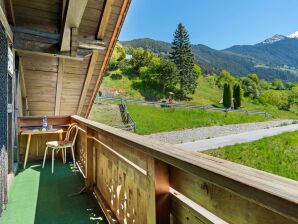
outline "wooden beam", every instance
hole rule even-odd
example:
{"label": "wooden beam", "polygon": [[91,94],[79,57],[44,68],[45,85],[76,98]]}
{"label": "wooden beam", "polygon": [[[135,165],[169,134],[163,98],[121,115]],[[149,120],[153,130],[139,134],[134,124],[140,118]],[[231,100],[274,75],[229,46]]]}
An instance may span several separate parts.
{"label": "wooden beam", "polygon": [[110,17],[112,9],[112,5],[114,0],[106,0],[106,1],[102,18],[100,24],[99,29],[97,35],[97,39],[104,40],[105,34]]}
{"label": "wooden beam", "polygon": [[74,28],[78,28],[81,22],[88,0],[69,0],[67,5],[66,3],[63,16],[63,21],[61,34],[60,49],[62,51],[70,51],[71,47],[71,29]]}
{"label": "wooden beam", "polygon": [[4,28],[5,31],[7,35],[10,42],[12,43],[13,41],[13,35],[12,31],[8,22],[5,14],[1,6],[0,8],[0,22]]}
{"label": "wooden beam", "polygon": [[21,94],[22,98],[23,110],[25,116],[29,116],[29,109],[27,97],[27,93],[26,84],[25,80],[23,67],[22,63],[22,59],[20,56],[19,61],[19,68],[20,82]]}
{"label": "wooden beam", "polygon": [[[21,34],[25,35],[26,34],[38,37],[39,38],[44,38],[45,40],[48,39],[48,41],[58,43],[56,42],[60,43],[59,42],[60,35],[57,33],[47,32],[29,28],[21,26],[12,26],[11,28],[13,32],[14,35]],[[50,41],[51,40],[53,41]]]}
{"label": "wooden beam", "polygon": [[60,114],[61,97],[62,93],[63,77],[64,71],[64,67],[65,59],[61,58],[59,58],[58,70],[57,77],[56,95],[55,106],[55,116],[59,116]]}
{"label": "wooden beam", "polygon": [[90,112],[94,101],[99,89],[101,82],[107,66],[112,55],[114,47],[116,43],[122,26],[129,7],[131,0],[123,0],[123,2],[119,16],[117,21],[116,26],[112,35],[112,37],[108,46],[108,48],[104,58],[104,61],[100,70],[96,84],[90,101],[86,112],[85,117],[87,117],[88,116]]}
{"label": "wooden beam", "polygon": [[26,55],[38,55],[50,57],[61,58],[67,59],[71,60],[82,61],[86,58],[84,57],[71,57],[70,55],[66,55],[53,53],[42,52],[26,50],[15,48],[17,49],[15,49],[19,56]]}
{"label": "wooden beam", "polygon": [[85,49],[100,50],[105,50],[106,48],[106,43],[102,41],[97,40],[83,39],[79,39],[78,42],[78,47],[81,48]]}
{"label": "wooden beam", "polygon": [[15,18],[13,6],[12,0],[5,0],[5,6],[7,14],[7,16],[8,20],[11,25],[15,25]]}
{"label": "wooden beam", "polygon": [[99,54],[98,51],[94,51],[91,57],[91,58],[88,69],[86,77],[83,88],[80,99],[78,108],[77,113],[79,116],[82,112],[83,106],[85,102],[87,92],[89,88],[90,82],[92,78],[96,64],[98,57]]}

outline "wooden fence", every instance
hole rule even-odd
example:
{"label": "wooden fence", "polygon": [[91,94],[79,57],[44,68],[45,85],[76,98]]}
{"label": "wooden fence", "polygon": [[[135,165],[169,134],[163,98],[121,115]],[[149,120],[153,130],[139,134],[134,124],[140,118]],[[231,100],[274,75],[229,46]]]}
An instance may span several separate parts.
{"label": "wooden fence", "polygon": [[119,107],[123,123],[124,123],[124,127],[120,128],[123,130],[132,131],[133,133],[136,129],[136,123],[128,111],[126,104],[124,100],[123,99],[119,105]]}
{"label": "wooden fence", "polygon": [[173,223],[229,223],[266,224],[270,223],[293,224],[298,222],[298,185],[296,181],[274,175],[199,153],[194,152],[117,129],[77,116],[71,116],[71,122],[77,122],[80,128],[76,148],[78,163],[86,179],[87,190],[94,192],[104,211],[111,223],[137,223],[144,224],[158,223],[162,224]]}
{"label": "wooden fence", "polygon": [[214,111],[220,111],[228,113],[232,113],[236,112],[237,113],[254,114],[258,114],[266,116],[273,116],[273,115],[267,112],[259,111],[248,110],[238,109],[236,110],[232,109],[220,108],[208,106],[194,105],[189,104],[185,104],[169,103],[152,101],[148,101],[133,99],[125,99],[109,97],[98,97],[95,99],[99,100],[114,101],[121,101],[133,103],[138,103],[152,105],[157,105],[163,107],[170,107],[181,108],[196,109],[200,109]]}

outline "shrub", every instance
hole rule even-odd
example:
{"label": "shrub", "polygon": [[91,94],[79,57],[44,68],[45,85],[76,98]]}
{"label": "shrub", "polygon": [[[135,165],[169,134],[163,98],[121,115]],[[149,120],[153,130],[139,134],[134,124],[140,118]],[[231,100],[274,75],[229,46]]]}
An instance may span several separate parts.
{"label": "shrub", "polygon": [[281,109],[286,110],[288,107],[288,93],[285,91],[267,90],[268,91],[264,91],[260,97],[259,100],[262,104],[269,104],[275,106],[279,109]]}
{"label": "shrub", "polygon": [[226,83],[229,83],[230,85],[234,85],[237,81],[235,77],[230,74],[227,70],[222,70],[220,73],[216,82],[217,86],[220,88],[224,87],[225,82]]}
{"label": "shrub", "polygon": [[230,85],[226,83],[227,84],[224,84],[223,102],[224,107],[228,109],[229,108],[231,108],[232,104],[232,92],[231,87]]}
{"label": "shrub", "polygon": [[238,84],[234,86],[233,96],[234,100],[234,108],[237,109],[241,107],[242,96],[241,95],[241,88],[239,84]]}

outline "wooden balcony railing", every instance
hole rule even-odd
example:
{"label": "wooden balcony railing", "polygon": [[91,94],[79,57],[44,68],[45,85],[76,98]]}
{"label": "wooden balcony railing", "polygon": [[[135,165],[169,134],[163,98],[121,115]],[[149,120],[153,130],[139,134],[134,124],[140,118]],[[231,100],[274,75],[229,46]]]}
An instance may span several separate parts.
{"label": "wooden balcony railing", "polygon": [[245,223],[250,224],[263,223],[293,224],[298,222],[298,185],[296,181],[281,177],[216,158],[177,147],[91,121],[78,116],[71,116],[67,122],[75,122],[79,124],[80,130],[76,145],[76,158],[86,181],[86,190],[94,193],[107,217],[111,223],[133,223],[140,224],[163,223]]}

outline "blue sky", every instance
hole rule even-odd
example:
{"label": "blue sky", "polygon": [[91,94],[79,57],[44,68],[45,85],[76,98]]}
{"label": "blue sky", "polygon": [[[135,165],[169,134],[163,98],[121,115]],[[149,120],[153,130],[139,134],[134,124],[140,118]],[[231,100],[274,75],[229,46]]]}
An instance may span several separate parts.
{"label": "blue sky", "polygon": [[195,44],[204,44],[216,49],[222,49],[239,44],[254,44],[262,41],[267,38],[277,34],[287,35],[298,30],[298,0],[132,0],[131,6],[124,24],[119,40],[130,40],[135,38],[148,37],[155,39],[171,42],[173,35],[178,23],[181,22],[185,25],[190,34],[191,42]]}

